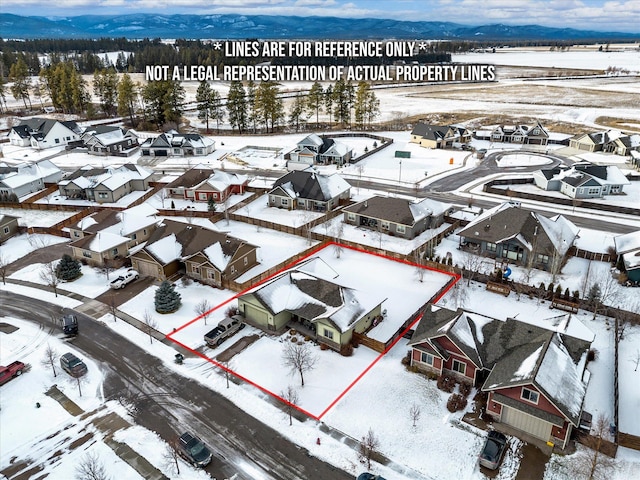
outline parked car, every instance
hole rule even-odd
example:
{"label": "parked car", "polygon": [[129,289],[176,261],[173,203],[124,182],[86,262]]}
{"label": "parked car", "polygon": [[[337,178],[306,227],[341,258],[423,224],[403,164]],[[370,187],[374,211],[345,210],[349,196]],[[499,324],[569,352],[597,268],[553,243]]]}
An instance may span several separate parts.
{"label": "parked car", "polygon": [[110,287],[113,289],[119,289],[124,288],[128,284],[133,281],[139,278],[139,275],[137,271],[129,268],[126,272],[110,282]]}
{"label": "parked car", "polygon": [[497,469],[505,452],[508,441],[506,436],[499,432],[495,431],[490,431],[484,445],[479,457],[479,464],[484,467],[493,470]]}
{"label": "parked car", "polygon": [[357,480],[385,480],[382,476],[378,475],[374,475],[370,473],[366,472],[361,474],[357,477]]}
{"label": "parked car", "polygon": [[180,455],[195,466],[205,468],[211,461],[213,456],[211,452],[204,443],[197,437],[189,432],[185,432],[179,437],[178,446],[178,451]]}
{"label": "parked car", "polygon": [[240,330],[244,328],[243,317],[239,315],[235,315],[231,317],[227,317],[220,321],[216,327],[204,335],[204,340],[208,346],[213,348],[221,344],[228,338],[232,336]]}
{"label": "parked car", "polygon": [[63,332],[68,335],[78,335],[78,322],[77,317],[73,314],[68,314],[61,317],[61,321]]}
{"label": "parked car", "polygon": [[64,354],[60,358],[60,362],[61,368],[74,378],[77,378],[81,377],[87,373],[87,367],[85,363],[72,353],[69,352]]}
{"label": "parked car", "polygon": [[21,375],[25,371],[27,370],[27,366],[23,362],[19,361],[15,361],[6,366],[0,366],[0,386],[8,382],[14,378]]}

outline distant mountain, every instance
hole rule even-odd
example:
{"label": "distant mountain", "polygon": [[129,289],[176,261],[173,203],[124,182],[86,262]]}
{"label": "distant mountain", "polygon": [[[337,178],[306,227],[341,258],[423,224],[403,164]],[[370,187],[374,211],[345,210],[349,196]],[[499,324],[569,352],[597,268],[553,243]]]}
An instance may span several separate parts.
{"label": "distant mountain", "polygon": [[568,40],[640,40],[640,34],[592,31],[563,28],[552,28],[535,25],[513,26],[500,24],[477,26],[470,26],[447,22],[417,22],[367,18],[363,19],[328,17],[304,17],[253,15],[168,15],[146,14],[112,15],[89,15],[70,17],[50,17],[24,16],[2,13],[0,17],[0,31],[3,38],[86,38],[109,37],[144,38],[195,38],[234,39],[247,38],[270,39],[357,39],[378,38],[485,40],[497,41],[520,40],[559,41]]}

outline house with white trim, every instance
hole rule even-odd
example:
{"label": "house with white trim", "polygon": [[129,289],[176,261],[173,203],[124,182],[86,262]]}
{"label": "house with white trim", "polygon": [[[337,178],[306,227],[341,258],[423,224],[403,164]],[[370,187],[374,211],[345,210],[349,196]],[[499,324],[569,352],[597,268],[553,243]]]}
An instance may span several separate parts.
{"label": "house with white trim", "polygon": [[53,119],[33,117],[35,118],[23,120],[18,125],[11,128],[8,136],[11,144],[19,146],[30,146],[37,149],[42,149],[68,145],[70,143],[81,139],[82,129],[73,121],[60,121]]}

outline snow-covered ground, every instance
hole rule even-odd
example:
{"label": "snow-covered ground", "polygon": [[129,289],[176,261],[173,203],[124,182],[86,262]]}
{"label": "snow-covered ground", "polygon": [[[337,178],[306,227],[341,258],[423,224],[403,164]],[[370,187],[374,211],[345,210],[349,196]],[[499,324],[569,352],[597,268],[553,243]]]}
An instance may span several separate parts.
{"label": "snow-covered ground", "polygon": [[11,263],[23,257],[29,253],[37,249],[60,243],[64,243],[69,241],[69,239],[53,235],[43,234],[25,234],[12,237],[0,246],[0,256],[5,264]]}
{"label": "snow-covered ground", "polygon": [[12,216],[19,217],[18,222],[20,226],[31,227],[50,227],[74,215],[80,211],[80,209],[76,211],[40,210],[22,209],[9,208],[0,206],[0,214],[4,214]]}

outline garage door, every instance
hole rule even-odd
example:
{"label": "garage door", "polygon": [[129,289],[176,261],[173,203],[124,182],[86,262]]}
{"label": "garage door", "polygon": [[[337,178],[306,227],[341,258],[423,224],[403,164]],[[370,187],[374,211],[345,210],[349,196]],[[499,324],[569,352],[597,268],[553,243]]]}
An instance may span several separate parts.
{"label": "garage door", "polygon": [[543,420],[510,407],[504,406],[501,418],[502,422],[542,440],[549,441],[551,436],[552,424]]}
{"label": "garage door", "polygon": [[139,260],[136,261],[136,269],[141,276],[149,276],[157,278],[158,276],[158,267],[156,264]]}
{"label": "garage door", "polygon": [[244,303],[244,313],[246,318],[257,323],[266,327],[267,325],[267,321],[268,313],[251,305]]}

